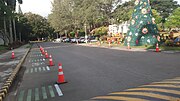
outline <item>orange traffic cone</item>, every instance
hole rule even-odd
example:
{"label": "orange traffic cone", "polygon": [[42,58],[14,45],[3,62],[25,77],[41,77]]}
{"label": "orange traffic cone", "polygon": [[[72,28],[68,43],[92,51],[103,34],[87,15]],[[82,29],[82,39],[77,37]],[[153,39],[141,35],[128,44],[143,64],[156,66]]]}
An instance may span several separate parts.
{"label": "orange traffic cone", "polygon": [[49,58],[47,51],[45,53],[45,58]]}
{"label": "orange traffic cone", "polygon": [[58,73],[58,78],[57,83],[60,84],[67,83],[65,80],[63,72],[62,65],[61,63],[58,64],[59,68]]}
{"label": "orange traffic cone", "polygon": [[156,52],[160,52],[159,47],[157,42],[156,47]]}
{"label": "orange traffic cone", "polygon": [[49,58],[49,66],[54,66],[53,62],[51,55],[50,56],[51,58]]}
{"label": "orange traffic cone", "polygon": [[42,55],[45,55],[45,52],[43,48],[42,51]]}
{"label": "orange traffic cone", "polygon": [[11,59],[14,59],[15,58],[15,54],[13,50],[12,53]]}
{"label": "orange traffic cone", "polygon": [[128,41],[127,45],[127,49],[131,49],[130,44]]}

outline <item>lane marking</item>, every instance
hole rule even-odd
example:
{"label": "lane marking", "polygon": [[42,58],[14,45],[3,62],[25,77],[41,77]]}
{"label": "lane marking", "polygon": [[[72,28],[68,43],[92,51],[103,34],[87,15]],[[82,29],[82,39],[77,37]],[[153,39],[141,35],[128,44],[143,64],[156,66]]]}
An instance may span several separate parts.
{"label": "lane marking", "polygon": [[43,67],[43,70],[46,71],[45,67]]}
{"label": "lane marking", "polygon": [[40,100],[39,95],[39,89],[37,88],[35,88],[35,101],[36,101]]}
{"label": "lane marking", "polygon": [[49,66],[46,67],[48,71],[50,70]]}
{"label": "lane marking", "polygon": [[163,82],[153,82],[153,84],[180,84],[180,82],[174,82],[172,81],[173,82],[168,81],[170,82],[165,81]]}
{"label": "lane marking", "polygon": [[50,96],[52,97],[56,97],[55,96],[52,86],[48,86],[50,92]]}
{"label": "lane marking", "polygon": [[29,73],[29,69],[27,69],[25,73]]}
{"label": "lane marking", "polygon": [[31,73],[33,73],[33,68],[31,68]]}
{"label": "lane marking", "polygon": [[133,89],[129,89],[125,91],[134,91],[139,90],[152,91],[163,92],[168,93],[175,94],[179,95],[180,93],[180,91],[172,90],[165,89],[155,88],[131,88]]}
{"label": "lane marking", "polygon": [[35,68],[35,72],[37,72],[37,68]]}
{"label": "lane marking", "polygon": [[41,72],[41,67],[39,67],[39,71]]}
{"label": "lane marking", "polygon": [[18,97],[18,101],[23,101],[24,93],[26,91],[22,90],[24,91],[21,91]]}
{"label": "lane marking", "polygon": [[119,100],[132,101],[150,101],[148,100],[147,100],[139,98],[133,98],[127,97],[113,96],[101,96],[92,98],[93,100],[100,99],[113,100]]}
{"label": "lane marking", "polygon": [[56,83],[55,85],[54,85],[59,96],[63,96],[63,94],[60,88]]}
{"label": "lane marking", "polygon": [[180,88],[180,86],[176,85],[166,84],[159,84],[155,85],[154,84],[150,85],[144,85],[139,87],[161,87],[174,88]]}
{"label": "lane marking", "polygon": [[42,87],[42,89],[43,99],[47,99],[47,95],[45,87]]}
{"label": "lane marking", "polygon": [[114,92],[116,93],[111,93],[108,95],[130,95],[143,96],[151,97],[160,99],[167,100],[178,99],[178,98],[164,95],[151,93],[149,92]]}
{"label": "lane marking", "polygon": [[31,101],[32,89],[29,89],[28,92],[27,96],[27,100],[25,101]]}

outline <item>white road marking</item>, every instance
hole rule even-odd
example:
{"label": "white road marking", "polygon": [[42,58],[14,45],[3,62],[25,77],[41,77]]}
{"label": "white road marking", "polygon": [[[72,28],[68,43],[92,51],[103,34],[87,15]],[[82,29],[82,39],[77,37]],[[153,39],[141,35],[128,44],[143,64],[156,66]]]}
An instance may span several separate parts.
{"label": "white road marking", "polygon": [[63,94],[60,88],[56,83],[55,85],[54,85],[59,96],[63,96]]}

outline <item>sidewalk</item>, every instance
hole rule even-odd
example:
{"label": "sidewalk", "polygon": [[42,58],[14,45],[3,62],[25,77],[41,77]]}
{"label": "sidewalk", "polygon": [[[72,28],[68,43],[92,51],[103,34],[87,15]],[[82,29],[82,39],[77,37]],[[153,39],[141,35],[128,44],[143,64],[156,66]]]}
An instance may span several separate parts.
{"label": "sidewalk", "polygon": [[[2,87],[6,81],[10,76],[14,70],[21,61],[21,60],[27,52],[29,49],[29,44],[25,44],[27,45],[24,45],[18,48],[7,52],[0,55],[0,88],[2,88]],[[13,50],[15,54],[15,58],[13,59],[11,59],[11,56]]]}

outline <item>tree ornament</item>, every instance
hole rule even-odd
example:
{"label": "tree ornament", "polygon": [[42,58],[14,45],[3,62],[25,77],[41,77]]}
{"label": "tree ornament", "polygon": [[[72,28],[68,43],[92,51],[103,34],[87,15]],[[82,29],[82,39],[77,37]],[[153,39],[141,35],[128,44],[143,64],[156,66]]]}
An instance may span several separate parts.
{"label": "tree ornament", "polygon": [[148,29],[147,28],[143,28],[142,31],[143,34],[147,34],[148,33]]}
{"label": "tree ornament", "polygon": [[151,42],[149,38],[147,41],[149,44]]}
{"label": "tree ornament", "polygon": [[155,22],[155,18],[152,18],[152,23],[155,24],[157,24]]}
{"label": "tree ornament", "polygon": [[141,10],[142,14],[147,14],[147,10],[144,8]]}
{"label": "tree ornament", "polygon": [[135,3],[135,5],[138,5],[139,4],[139,0],[136,0]]}
{"label": "tree ornament", "polygon": [[129,42],[131,41],[131,37],[129,35],[127,38],[128,43]]}
{"label": "tree ornament", "polygon": [[135,24],[135,20],[132,20],[131,23],[133,26]]}

